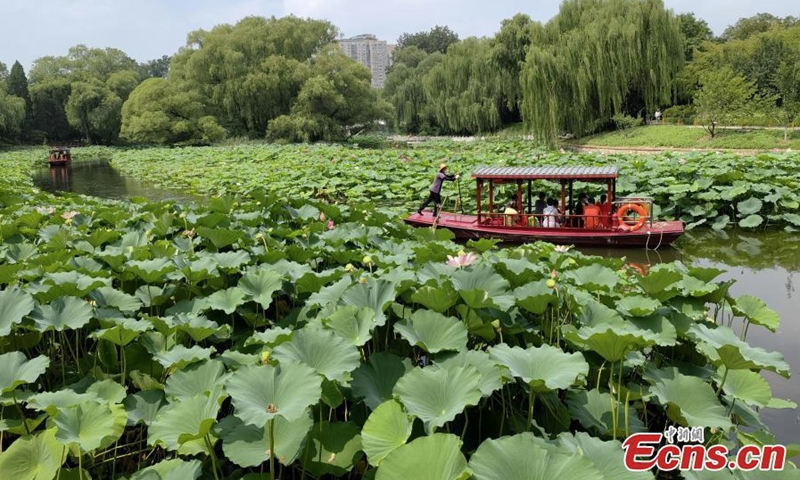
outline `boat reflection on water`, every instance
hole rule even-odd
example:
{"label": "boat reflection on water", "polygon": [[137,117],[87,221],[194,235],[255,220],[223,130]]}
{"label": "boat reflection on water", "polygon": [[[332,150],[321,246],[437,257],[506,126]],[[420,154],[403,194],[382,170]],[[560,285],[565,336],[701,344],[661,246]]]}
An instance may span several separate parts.
{"label": "boat reflection on water", "polygon": [[72,189],[71,183],[72,173],[70,164],[58,166],[51,166],[49,169],[49,174],[50,184],[55,191],[71,191]]}

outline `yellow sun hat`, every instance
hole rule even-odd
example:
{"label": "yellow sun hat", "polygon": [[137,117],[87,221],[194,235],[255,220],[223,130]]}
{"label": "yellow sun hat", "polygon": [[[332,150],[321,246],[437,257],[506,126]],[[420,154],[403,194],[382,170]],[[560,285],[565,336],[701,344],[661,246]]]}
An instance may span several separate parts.
{"label": "yellow sun hat", "polygon": [[439,167],[439,171],[443,170],[443,169],[447,168],[448,165],[445,163],[441,163]]}

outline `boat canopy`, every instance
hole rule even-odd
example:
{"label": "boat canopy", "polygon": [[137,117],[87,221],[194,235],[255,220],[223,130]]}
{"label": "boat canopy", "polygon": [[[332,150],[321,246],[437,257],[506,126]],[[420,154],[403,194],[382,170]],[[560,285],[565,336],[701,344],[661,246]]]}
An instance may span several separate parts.
{"label": "boat canopy", "polygon": [[544,167],[479,167],[472,173],[471,177],[480,180],[609,180],[618,178],[618,166],[588,167]]}

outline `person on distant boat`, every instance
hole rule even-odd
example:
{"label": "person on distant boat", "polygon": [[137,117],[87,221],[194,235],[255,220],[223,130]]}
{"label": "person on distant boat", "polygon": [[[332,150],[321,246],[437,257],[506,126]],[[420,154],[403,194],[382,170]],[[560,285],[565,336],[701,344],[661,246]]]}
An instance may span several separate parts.
{"label": "person on distant boat", "polygon": [[589,197],[587,203],[584,207],[584,228],[591,229],[596,229],[601,228],[601,211],[600,207],[595,204],[594,198]]}
{"label": "person on distant boat", "polygon": [[429,195],[423,204],[418,208],[417,213],[424,216],[423,209],[432,202],[434,202],[434,210],[433,212],[434,218],[437,214],[442,202],[440,193],[444,180],[453,181],[460,178],[460,174],[450,175],[446,174],[447,164],[445,163],[441,163],[439,169],[429,190]]}
{"label": "person on distant boat", "polygon": [[542,226],[546,228],[555,228],[560,226],[560,222],[558,220],[560,213],[557,207],[557,201],[553,198],[547,199],[547,207],[543,211],[544,217],[543,221]]}
{"label": "person on distant boat", "polygon": [[518,212],[515,207],[515,202],[511,199],[507,204],[504,213],[504,219],[505,226],[510,226],[515,225],[519,221]]}
{"label": "person on distant boat", "polygon": [[534,212],[537,224],[541,225],[542,221],[544,210],[547,206],[546,196],[545,192],[540,192],[534,206]]}
{"label": "person on distant boat", "polygon": [[575,227],[583,227],[583,222],[584,208],[587,202],[587,195],[585,192],[581,192],[578,197],[571,212],[574,217],[572,217],[571,225]]}
{"label": "person on distant boat", "polygon": [[600,201],[599,205],[601,226],[605,228],[610,228],[612,225],[611,219],[612,209],[612,205],[610,201],[607,201],[607,195],[603,193],[600,197]]}

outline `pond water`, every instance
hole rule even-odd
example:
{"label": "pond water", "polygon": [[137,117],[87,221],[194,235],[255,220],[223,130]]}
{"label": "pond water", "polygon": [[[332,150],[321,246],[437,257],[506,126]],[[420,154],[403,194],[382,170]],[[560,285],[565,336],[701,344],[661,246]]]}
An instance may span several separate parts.
{"label": "pond water", "polygon": [[[800,236],[781,232],[717,232],[710,230],[689,231],[671,248],[663,248],[656,251],[640,249],[583,248],[584,253],[625,258],[646,270],[649,265],[677,260],[702,266],[719,268],[727,271],[719,278],[736,280],[729,292],[735,297],[745,294],[755,295],[780,314],[781,324],[776,334],[754,325],[748,331],[747,341],[752,345],[781,352],[790,366],[793,375],[800,373],[800,351],[797,344],[800,339],[800,296],[794,284],[794,276],[800,269]],[[67,191],[106,198],[117,199],[139,196],[154,200],[176,200],[191,201],[199,198],[184,193],[148,186],[133,178],[122,175],[104,160],[74,162],[72,166],[42,170],[34,179],[37,186],[50,192]],[[781,443],[800,443],[800,413],[797,409],[789,410],[767,409],[761,417]],[[765,376],[771,383],[774,396],[800,402],[800,383],[793,377],[787,381],[768,372]]]}
{"label": "pond water", "polygon": [[67,191],[87,195],[111,199],[122,199],[134,197],[144,197],[152,201],[171,200],[191,201],[199,198],[194,196],[174,190],[170,190],[146,185],[134,178],[123,175],[111,166],[107,160],[91,160],[73,161],[71,165],[58,167],[49,167],[39,170],[33,177],[34,184],[43,190],[51,192]]}

